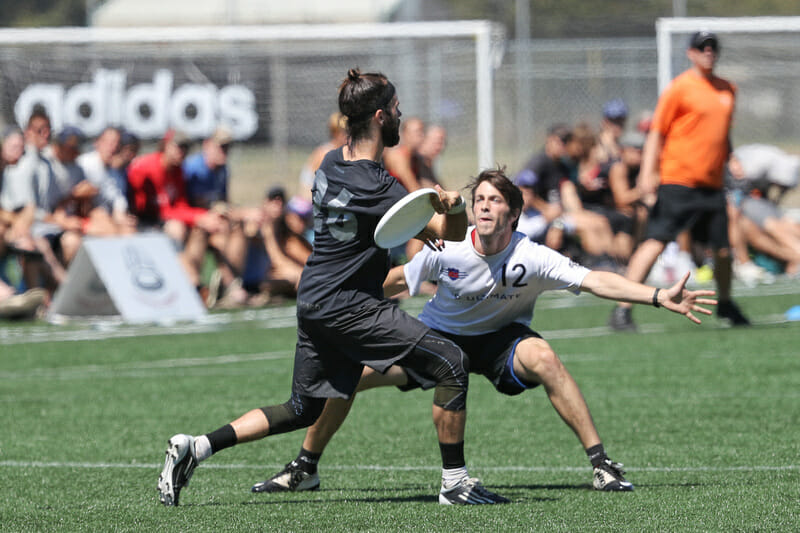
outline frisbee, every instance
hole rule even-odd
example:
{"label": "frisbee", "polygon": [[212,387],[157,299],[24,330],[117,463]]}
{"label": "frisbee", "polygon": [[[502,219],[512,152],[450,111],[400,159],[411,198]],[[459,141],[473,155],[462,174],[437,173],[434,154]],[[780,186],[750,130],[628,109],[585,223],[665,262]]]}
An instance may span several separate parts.
{"label": "frisbee", "polygon": [[398,246],[408,241],[422,231],[436,212],[431,202],[432,197],[438,197],[438,193],[433,188],[422,188],[406,195],[388,210],[379,221],[374,232],[375,244],[381,248],[388,249]]}

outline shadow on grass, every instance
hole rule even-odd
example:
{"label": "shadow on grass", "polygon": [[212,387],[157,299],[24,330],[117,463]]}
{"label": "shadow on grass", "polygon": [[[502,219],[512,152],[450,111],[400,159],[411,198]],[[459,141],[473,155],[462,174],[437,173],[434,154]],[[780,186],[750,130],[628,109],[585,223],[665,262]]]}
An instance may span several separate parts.
{"label": "shadow on grass", "polygon": [[718,483],[716,482],[698,482],[696,481],[680,483],[661,483],[657,482],[653,483],[633,483],[637,490],[642,489],[656,490],[664,488],[684,488],[707,487],[720,487],[728,485],[734,485],[740,482],[736,479],[735,481]]}
{"label": "shadow on grass", "polygon": [[511,490],[515,491],[524,489],[525,490],[592,490],[592,485],[583,483],[585,484],[524,484],[502,485],[493,485],[494,487],[501,488],[505,490]]}
{"label": "shadow on grass", "polygon": [[[438,495],[429,493],[404,496],[384,494],[380,493],[398,492],[396,489],[377,489],[329,490],[322,490],[314,491],[313,495],[322,495],[322,498],[311,497],[312,494],[295,494],[283,493],[273,495],[267,494],[260,495],[252,494],[253,500],[237,502],[214,502],[185,504],[181,507],[205,507],[243,505],[282,505],[291,504],[302,505],[346,503],[415,503],[438,504]],[[503,487],[513,494],[506,494],[502,490],[500,493],[510,499],[512,503],[522,503],[555,501],[560,498],[548,497],[537,497],[525,493],[530,489],[558,489],[565,488],[570,489],[579,488],[574,486],[521,486],[520,485]],[[324,497],[325,492],[339,494],[335,497]]]}
{"label": "shadow on grass", "polygon": [[431,503],[438,502],[438,496],[424,495],[396,496],[350,497],[343,495],[339,497],[327,499],[288,499],[257,501],[250,501],[242,502],[243,505],[259,505],[282,504],[318,504],[341,503]]}

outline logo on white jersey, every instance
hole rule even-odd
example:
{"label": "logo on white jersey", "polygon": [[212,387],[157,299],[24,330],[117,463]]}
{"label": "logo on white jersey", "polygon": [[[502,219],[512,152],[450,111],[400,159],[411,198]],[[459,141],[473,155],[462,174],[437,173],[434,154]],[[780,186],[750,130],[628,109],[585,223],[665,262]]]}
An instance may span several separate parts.
{"label": "logo on white jersey", "polygon": [[448,278],[452,280],[462,279],[466,277],[468,273],[460,271],[458,268],[451,267],[443,268],[443,271],[445,271]]}

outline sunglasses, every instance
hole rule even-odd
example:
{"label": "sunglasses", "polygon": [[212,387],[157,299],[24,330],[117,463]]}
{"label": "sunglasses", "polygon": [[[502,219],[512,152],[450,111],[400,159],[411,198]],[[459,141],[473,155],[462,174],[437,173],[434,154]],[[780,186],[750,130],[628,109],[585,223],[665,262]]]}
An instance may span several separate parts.
{"label": "sunglasses", "polygon": [[714,53],[719,53],[719,48],[717,42],[712,40],[707,40],[693,47],[700,52],[705,51],[706,47],[710,47]]}

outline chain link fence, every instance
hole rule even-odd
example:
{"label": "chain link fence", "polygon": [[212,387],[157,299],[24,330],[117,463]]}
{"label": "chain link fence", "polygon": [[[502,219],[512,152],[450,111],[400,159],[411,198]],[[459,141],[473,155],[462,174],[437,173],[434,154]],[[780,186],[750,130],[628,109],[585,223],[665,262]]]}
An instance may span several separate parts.
{"label": "chain link fence", "polygon": [[[56,130],[67,123],[79,126],[93,136],[108,124],[121,125],[155,141],[167,127],[178,127],[199,138],[211,132],[218,122],[228,123],[240,141],[231,154],[233,199],[251,204],[268,185],[281,183],[293,192],[304,159],[314,146],[326,140],[326,117],[336,109],[336,89],[350,67],[382,71],[396,83],[404,117],[415,116],[446,127],[450,138],[438,167],[444,183],[459,187],[478,171],[477,80],[476,39],[467,37],[405,37],[353,39],[344,34],[324,40],[212,40],[127,42],[76,42],[42,43],[30,38],[0,46],[0,122],[21,124],[34,104],[47,103]],[[639,114],[655,107],[658,94],[658,56],[655,38],[619,38],[504,41],[501,54],[495,54],[494,99],[494,160],[514,173],[542,146],[547,128],[554,123],[600,125],[602,104],[613,98],[623,98],[630,111],[628,128],[633,128]],[[766,142],[793,148],[800,144],[800,69],[796,68],[800,50],[797,32],[778,35],[724,37],[719,73],[740,85],[740,94],[733,134],[735,143]],[[686,69],[685,43],[676,40],[675,71]]]}

